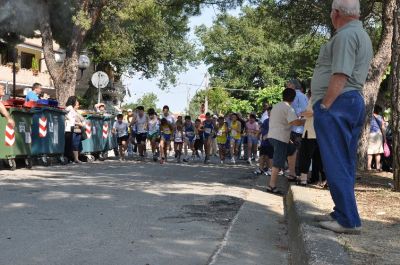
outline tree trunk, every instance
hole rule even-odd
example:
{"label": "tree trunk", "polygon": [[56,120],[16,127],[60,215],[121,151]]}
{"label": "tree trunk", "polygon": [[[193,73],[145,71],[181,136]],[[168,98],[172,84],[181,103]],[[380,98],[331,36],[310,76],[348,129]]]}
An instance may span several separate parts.
{"label": "tree trunk", "polygon": [[76,82],[78,70],[78,59],[79,55],[77,50],[71,57],[66,57],[63,64],[63,70],[59,77],[54,83],[57,90],[56,92],[57,98],[61,105],[65,105],[68,98],[75,95]]}
{"label": "tree trunk", "polygon": [[[77,23],[73,27],[71,38],[66,49],[66,55],[64,61],[61,66],[56,63],[53,42],[54,41],[52,32],[49,11],[50,13],[49,6],[44,2],[40,21],[39,21],[42,40],[43,51],[47,67],[55,86],[57,99],[62,107],[64,106],[68,98],[69,97],[75,95],[76,81],[78,70],[78,65],[79,55],[87,34],[90,28],[84,28]],[[90,14],[91,24],[91,28],[96,23],[100,15],[102,9],[106,4],[108,0],[103,0],[99,2],[98,6],[91,6],[89,0],[83,0],[79,7],[87,14]]]}
{"label": "tree trunk", "polygon": [[392,143],[393,147],[393,166],[394,188],[396,191],[400,191],[400,84],[399,80],[400,76],[400,30],[399,26],[400,18],[400,0],[397,0],[397,7],[394,13],[394,34],[393,38],[392,61],[391,78],[390,82],[391,92],[391,98],[392,118],[391,122],[392,126],[392,135],[393,139]]}
{"label": "tree trunk", "polygon": [[379,91],[379,88],[383,77],[390,63],[391,57],[391,49],[393,34],[393,15],[396,4],[396,0],[384,0],[383,3],[382,30],[382,34],[377,53],[375,55],[372,61],[366,84],[365,84],[363,92],[366,105],[366,116],[365,125],[360,139],[358,151],[358,169],[365,169],[367,164],[367,157],[368,141],[370,126],[370,122]]}

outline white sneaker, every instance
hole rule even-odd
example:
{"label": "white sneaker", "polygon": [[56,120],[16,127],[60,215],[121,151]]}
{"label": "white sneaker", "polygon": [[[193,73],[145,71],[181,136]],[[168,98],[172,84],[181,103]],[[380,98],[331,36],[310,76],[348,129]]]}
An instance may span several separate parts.
{"label": "white sneaker", "polygon": [[263,173],[260,169],[261,168],[257,168],[253,173],[256,175],[259,175]]}
{"label": "white sneaker", "polygon": [[252,161],[250,157],[248,160],[249,161],[247,161],[249,165],[252,165]]}
{"label": "white sneaker", "polygon": [[318,215],[314,216],[314,220],[319,222],[334,221],[336,220],[333,218],[331,214],[326,214],[324,215]]}
{"label": "white sneaker", "polygon": [[221,159],[220,164],[224,164],[224,161],[222,160]]}
{"label": "white sneaker", "polygon": [[233,164],[237,163],[236,162],[234,158],[231,158],[231,163]]}
{"label": "white sneaker", "polygon": [[272,174],[272,173],[271,169],[269,169],[263,173],[267,176],[271,176]]}
{"label": "white sneaker", "polygon": [[319,223],[320,227],[334,232],[336,233],[345,234],[361,234],[361,227],[348,228],[344,227],[341,225],[336,221],[324,221]]}

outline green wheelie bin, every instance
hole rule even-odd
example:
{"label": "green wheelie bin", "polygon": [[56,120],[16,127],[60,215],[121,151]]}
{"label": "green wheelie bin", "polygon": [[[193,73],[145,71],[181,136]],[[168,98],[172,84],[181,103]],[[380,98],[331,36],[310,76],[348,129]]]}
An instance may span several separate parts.
{"label": "green wheelie bin", "polygon": [[32,148],[32,140],[31,136],[32,128],[32,117],[33,115],[28,109],[20,107],[12,107],[7,107],[7,108],[11,116],[15,122],[15,128],[10,127],[6,119],[2,116],[0,116],[0,141],[1,145],[0,152],[0,160],[6,160],[12,171],[16,169],[16,163],[15,159],[24,159],[27,168],[32,168],[32,160],[31,156]]}
{"label": "green wheelie bin", "polygon": [[103,142],[104,142],[102,134],[103,126],[103,116],[95,114],[89,114],[84,116],[85,118],[82,134],[83,138],[82,143],[82,148],[81,153],[86,156],[88,161],[91,162],[96,159],[101,159],[101,155],[103,151]]}
{"label": "green wheelie bin", "polygon": [[64,134],[65,132],[65,111],[54,107],[43,106],[34,108],[30,111],[33,113],[32,132],[32,156],[40,159],[43,165],[48,166],[49,164],[49,157],[55,157],[59,160],[61,164],[65,164],[68,162],[64,156],[65,140]]}

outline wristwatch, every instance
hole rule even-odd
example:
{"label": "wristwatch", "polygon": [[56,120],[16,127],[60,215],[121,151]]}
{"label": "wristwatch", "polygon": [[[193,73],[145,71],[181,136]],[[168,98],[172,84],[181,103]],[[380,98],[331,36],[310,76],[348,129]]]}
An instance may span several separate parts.
{"label": "wristwatch", "polygon": [[321,109],[324,110],[328,110],[328,109],[325,105],[321,103],[320,106]]}

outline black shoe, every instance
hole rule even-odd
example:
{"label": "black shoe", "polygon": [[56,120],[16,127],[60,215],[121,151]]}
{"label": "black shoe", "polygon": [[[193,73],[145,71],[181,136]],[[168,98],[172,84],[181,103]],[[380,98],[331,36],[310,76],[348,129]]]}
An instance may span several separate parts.
{"label": "black shoe", "polygon": [[307,187],[307,183],[305,183],[301,181],[297,181],[296,184],[298,186]]}
{"label": "black shoe", "polygon": [[283,195],[283,193],[275,187],[267,186],[266,188],[266,192],[277,195]]}

